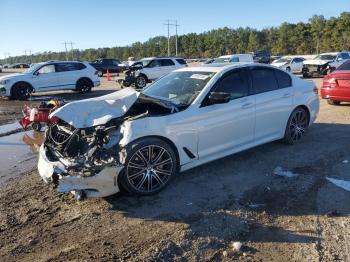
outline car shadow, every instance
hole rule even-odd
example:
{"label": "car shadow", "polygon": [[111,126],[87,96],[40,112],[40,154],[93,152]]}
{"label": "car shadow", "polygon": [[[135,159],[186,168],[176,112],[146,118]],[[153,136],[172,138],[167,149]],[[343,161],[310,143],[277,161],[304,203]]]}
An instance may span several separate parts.
{"label": "car shadow", "polygon": [[[338,196],[343,200],[350,197],[350,193],[329,184],[325,176],[335,176],[334,170],[342,158],[349,154],[350,142],[348,135],[350,131],[350,125],[340,124],[316,123],[310,129],[303,142],[293,146],[286,145],[278,141],[266,144],[198,167],[179,174],[166,189],[154,196],[137,197],[128,195],[124,193],[105,198],[111,205],[113,210],[121,212],[127,217],[158,221],[168,221],[188,224],[196,235],[203,236],[213,236],[226,239],[245,231],[244,225],[251,223],[257,229],[254,234],[241,238],[246,240],[258,242],[292,242],[305,243],[317,241],[318,237],[310,236],[310,232],[305,233],[261,224],[256,220],[248,223],[247,219],[240,214],[245,211],[254,213],[258,216],[262,213],[272,217],[283,216],[325,215],[333,209]],[[274,175],[274,169],[279,166],[298,175],[290,178]],[[350,207],[346,205],[338,206],[341,215],[346,216],[350,213]],[[321,196],[326,187],[333,192],[327,193],[334,196],[327,199]],[[330,143],[329,134],[339,139]]]}

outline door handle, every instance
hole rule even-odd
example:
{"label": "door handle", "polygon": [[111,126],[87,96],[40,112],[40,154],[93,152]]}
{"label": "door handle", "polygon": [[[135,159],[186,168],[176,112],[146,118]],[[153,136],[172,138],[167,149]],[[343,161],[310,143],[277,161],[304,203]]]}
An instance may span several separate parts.
{"label": "door handle", "polygon": [[281,98],[287,98],[291,97],[291,93],[285,93],[287,94],[283,94]]}
{"label": "door handle", "polygon": [[246,103],[242,105],[241,108],[243,109],[247,109],[252,107],[253,105],[253,103]]}

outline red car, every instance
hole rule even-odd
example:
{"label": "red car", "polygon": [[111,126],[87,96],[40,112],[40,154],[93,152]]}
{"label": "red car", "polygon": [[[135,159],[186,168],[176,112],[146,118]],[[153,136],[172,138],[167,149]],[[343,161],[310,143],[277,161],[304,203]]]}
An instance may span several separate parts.
{"label": "red car", "polygon": [[323,99],[327,99],[328,103],[332,105],[338,105],[342,102],[350,102],[350,60],[348,60],[342,64],[334,71],[323,78],[323,84],[321,88],[321,96]]}

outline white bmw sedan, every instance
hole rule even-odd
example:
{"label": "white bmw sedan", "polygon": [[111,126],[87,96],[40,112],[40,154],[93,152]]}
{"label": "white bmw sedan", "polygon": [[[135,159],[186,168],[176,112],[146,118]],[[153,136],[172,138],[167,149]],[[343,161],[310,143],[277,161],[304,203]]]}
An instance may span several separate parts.
{"label": "white bmw sedan", "polygon": [[173,72],[160,79],[141,92],[128,88],[105,96],[69,103],[55,111],[51,116],[59,119],[58,123],[49,127],[46,133],[45,141],[41,148],[38,166],[41,177],[47,182],[56,183],[59,192],[74,191],[78,196],[101,197],[113,194],[119,191],[121,187],[137,195],[149,195],[158,192],[166,186],[177,173],[249,148],[282,138],[288,144],[298,143],[306,133],[310,125],[314,122],[319,110],[319,100],[316,86],[311,82],[307,82],[287,72],[268,65],[257,64],[215,65],[184,68]]}

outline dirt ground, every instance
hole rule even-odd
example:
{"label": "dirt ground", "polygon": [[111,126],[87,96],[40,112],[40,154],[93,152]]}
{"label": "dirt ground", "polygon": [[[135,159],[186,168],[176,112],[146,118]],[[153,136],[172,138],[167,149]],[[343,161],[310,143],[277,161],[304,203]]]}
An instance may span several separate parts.
{"label": "dirt ground", "polygon": [[[3,176],[17,173],[0,186],[0,256],[2,261],[233,261],[350,261],[350,245],[349,192],[329,182],[326,177],[350,180],[350,105],[331,106],[322,100],[319,117],[301,144],[289,146],[277,141],[222,159],[182,173],[163,191],[152,197],[137,197],[121,194],[102,199],[89,199],[79,202],[75,201],[70,194],[60,194],[42,182],[35,168],[36,155],[32,154],[28,161],[30,167],[5,170]],[[19,115],[21,104],[0,100],[1,123],[9,122]],[[277,176],[274,171],[278,167],[298,175],[293,177]],[[240,251],[232,251],[231,243],[239,240],[243,245]],[[106,87],[106,91],[94,90],[92,96],[115,89],[115,82]],[[34,153],[36,146],[32,139],[39,139],[36,134],[27,144]],[[65,99],[74,100],[78,94],[64,94]],[[5,155],[7,151],[1,149],[6,143],[0,141],[0,154]],[[315,79],[316,84],[320,85],[320,79]]]}

